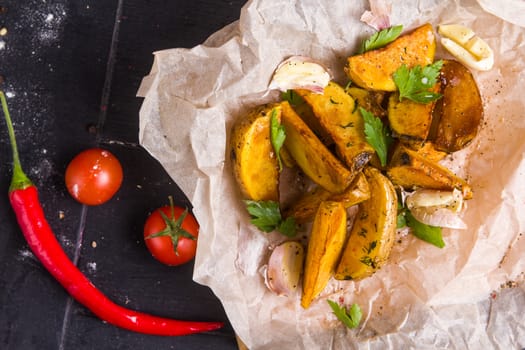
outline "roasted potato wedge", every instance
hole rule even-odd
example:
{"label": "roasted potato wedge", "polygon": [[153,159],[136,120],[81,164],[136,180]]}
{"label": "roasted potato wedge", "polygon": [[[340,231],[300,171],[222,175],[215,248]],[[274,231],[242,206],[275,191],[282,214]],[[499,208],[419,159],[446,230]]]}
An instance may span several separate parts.
{"label": "roasted potato wedge", "polygon": [[391,156],[392,157],[387,170],[387,174],[393,183],[406,189],[426,188],[440,190],[452,190],[456,188],[462,191],[464,199],[471,199],[473,195],[471,186],[465,181],[446,168],[425,158],[420,154],[399,143]]}
{"label": "roasted potato wedge", "polygon": [[321,203],[316,213],[307,249],[303,282],[303,289],[301,301],[302,308],[308,308],[312,302],[326,286],[333,274],[346,238],[347,214],[343,204],[339,202],[326,201]]}
{"label": "roasted potato wedge", "polygon": [[354,175],[362,169],[368,162],[375,151],[366,140],[364,132],[364,122],[362,117],[353,98],[344,91],[346,90],[334,82],[330,82],[325,88],[323,94],[316,93],[309,90],[295,90],[311,107],[314,113],[319,120],[321,125],[331,137],[335,144],[337,152],[348,168],[352,171]]}
{"label": "roasted potato wedge", "polygon": [[453,60],[445,60],[440,74],[442,98],[437,101],[433,117],[433,123],[432,130],[428,138],[435,145],[436,149],[451,153],[460,150],[470,143],[477,134],[483,118],[483,104],[478,87],[470,71],[462,64]]}
{"label": "roasted potato wedge", "polygon": [[435,35],[431,24],[424,24],[411,32],[402,36],[383,48],[366,52],[362,54],[351,56],[349,57],[345,71],[347,75],[354,83],[363,88],[372,90],[391,91],[396,91],[396,86],[392,77],[393,73],[404,64],[410,68],[417,65],[424,66],[431,64],[434,60],[436,45]]}
{"label": "roasted potato wedge", "polygon": [[[432,118],[434,107],[436,102],[434,101],[426,104],[418,103],[408,99],[399,100],[399,93],[395,92],[390,95],[388,103],[388,118],[390,126],[394,136],[406,141],[416,143],[426,141],[432,124]],[[439,92],[440,83],[437,83],[432,90],[434,92]]]}
{"label": "roasted potato wedge", "polygon": [[387,116],[387,111],[383,107],[383,103],[386,99],[386,93],[381,91],[377,91],[367,90],[353,85],[349,85],[351,86],[345,88],[346,93],[348,94],[356,101],[357,105],[372,113],[377,117],[381,118],[381,119]]}
{"label": "roasted potato wedge", "polygon": [[430,142],[424,142],[423,144],[419,144],[415,149],[416,152],[421,156],[427,160],[431,162],[437,163],[438,162],[447,156],[447,153],[442,151],[437,150],[434,145]]}
{"label": "roasted potato wedge", "polygon": [[355,178],[351,185],[342,193],[338,194],[334,194],[327,191],[320,187],[316,187],[303,195],[288,208],[283,215],[287,217],[292,216],[297,223],[303,223],[311,221],[314,217],[320,205],[323,201],[335,201],[340,202],[347,208],[368,199],[370,196],[370,190],[364,175],[361,171]]}
{"label": "roasted potato wedge", "polygon": [[301,102],[294,104],[290,104],[295,111],[307,125],[322,142],[325,146],[330,147],[333,145],[333,141],[330,136],[327,132],[322,126],[319,120],[315,115],[311,107],[302,97],[292,90],[291,93],[295,94],[294,100]]}
{"label": "roasted potato wedge", "polygon": [[230,141],[231,145],[230,157],[233,164],[233,170],[236,179],[244,196],[252,200],[269,200],[278,201],[279,197],[279,164],[274,150],[270,140],[270,123],[272,111],[274,110],[280,120],[281,114],[281,106],[278,104],[270,104],[253,109],[247,116],[234,125]]}
{"label": "roasted potato wedge", "polygon": [[382,175],[380,171],[372,167],[367,167],[363,170],[370,187],[370,198],[360,204],[351,231],[335,273],[334,278],[341,280],[358,280],[372,275],[388,260],[395,238],[397,215],[397,195],[393,185],[388,178]]}
{"label": "roasted potato wedge", "polygon": [[348,168],[331,153],[313,132],[295,112],[287,101],[281,103],[282,110],[281,119],[281,124],[285,127],[286,137],[284,145],[301,170],[313,181],[328,191],[334,193],[341,193],[350,185],[354,176]]}

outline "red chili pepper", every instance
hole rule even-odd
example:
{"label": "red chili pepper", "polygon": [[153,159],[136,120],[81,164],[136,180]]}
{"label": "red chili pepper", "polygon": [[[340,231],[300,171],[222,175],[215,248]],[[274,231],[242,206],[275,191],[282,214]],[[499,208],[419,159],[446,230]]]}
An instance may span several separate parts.
{"label": "red chili pepper", "polygon": [[154,316],[125,308],[114,303],[92,284],[88,278],[73,264],[62,248],[47,221],[39,201],[37,190],[31,181],[22,170],[17,148],[15,136],[4,93],[0,90],[0,98],[8,129],[13,155],[13,172],[11,184],[9,190],[9,198],[20,227],[31,250],[44,266],[53,276],[69,293],[74,299],[89,309],[101,319],[111,324],[136,332],[155,335],[174,336],[216,330],[223,326],[223,322],[197,322],[176,320]]}

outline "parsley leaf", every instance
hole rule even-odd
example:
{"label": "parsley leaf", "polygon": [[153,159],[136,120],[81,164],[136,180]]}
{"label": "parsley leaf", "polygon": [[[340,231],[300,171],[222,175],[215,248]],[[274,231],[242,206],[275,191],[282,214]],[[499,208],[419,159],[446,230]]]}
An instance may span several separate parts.
{"label": "parsley leaf", "polygon": [[376,151],[380,160],[382,166],[386,166],[388,152],[388,148],[392,141],[388,128],[382,123],[381,119],[377,117],[372,113],[368,111],[361,107],[358,108],[363,118],[365,123],[364,128],[365,136],[367,141]]}
{"label": "parsley leaf", "polygon": [[277,109],[272,109],[271,120],[270,139],[274,150],[276,153],[279,165],[279,170],[282,171],[282,161],[280,155],[280,151],[283,145],[286,138],[286,134],[284,126],[280,122],[277,117]]}
{"label": "parsley leaf", "polygon": [[277,227],[277,231],[287,236],[291,237],[295,236],[296,230],[296,223],[294,218],[293,217],[289,217],[284,220],[281,220]]}
{"label": "parsley leaf", "polygon": [[441,227],[432,226],[422,223],[413,217],[409,210],[406,210],[405,214],[406,224],[412,229],[412,233],[417,237],[440,248],[444,248],[445,244],[442,237],[442,232]]}
{"label": "parsley leaf", "polygon": [[359,53],[362,53],[380,48],[385,46],[393,41],[398,38],[401,33],[403,29],[403,25],[396,25],[382,30],[374,34],[369,38],[363,41],[360,48]]}
{"label": "parsley leaf", "polygon": [[394,72],[393,79],[399,91],[399,100],[406,98],[418,103],[428,103],[438,99],[443,95],[430,91],[429,91],[436,83],[444,61],[440,60],[423,67],[418,65],[410,69],[405,65],[403,65]]}
{"label": "parsley leaf", "polygon": [[346,307],[341,306],[337,303],[331,300],[326,300],[332,309],[337,318],[345,324],[349,328],[355,328],[359,326],[362,316],[362,312],[358,304],[353,303],[348,311]]}
{"label": "parsley leaf", "polygon": [[246,207],[251,217],[251,223],[264,232],[271,232],[276,230],[289,237],[295,236],[296,232],[296,227],[294,218],[290,217],[283,220],[280,212],[279,203],[275,201],[261,201],[245,200]]}
{"label": "parsley leaf", "polygon": [[284,91],[281,95],[282,100],[287,101],[293,106],[297,106],[301,105],[305,103],[305,100],[298,94],[293,90],[290,89],[285,92]]}
{"label": "parsley leaf", "polygon": [[398,205],[396,227],[398,229],[402,228],[407,226],[407,222],[406,220],[405,213],[407,209],[404,206],[401,200],[398,200]]}

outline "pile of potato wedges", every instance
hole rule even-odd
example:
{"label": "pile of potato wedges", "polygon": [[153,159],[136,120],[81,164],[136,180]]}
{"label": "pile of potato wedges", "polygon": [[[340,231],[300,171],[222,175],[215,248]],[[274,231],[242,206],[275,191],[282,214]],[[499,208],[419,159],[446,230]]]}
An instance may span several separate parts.
{"label": "pile of potato wedges", "polygon": [[[450,191],[459,188],[465,200],[472,198],[473,192],[468,182],[439,163],[444,157],[467,146],[477,134],[483,117],[482,101],[476,82],[468,68],[456,60],[445,59],[433,90],[442,96],[435,101],[424,104],[400,98],[392,76],[400,66],[414,67],[432,64],[436,59],[436,35],[431,24],[425,24],[401,36],[384,47],[348,57],[345,72],[351,82],[345,87],[331,80],[322,93],[299,88],[293,90],[302,103],[292,104],[286,100],[259,106],[243,117],[233,127],[230,140],[230,152],[234,175],[245,200],[280,202],[279,184],[280,172],[279,160],[271,141],[271,116],[275,116],[284,128],[286,137],[279,155],[286,167],[296,167],[313,183],[312,188],[291,204],[280,208],[283,217],[293,217],[298,224],[312,223],[304,262],[301,305],[306,309],[323,289],[331,278],[343,280],[357,280],[370,276],[387,262],[392,248],[396,241],[396,224],[399,202],[397,188],[409,191],[423,188]],[[388,162],[381,166],[374,148],[367,142],[360,107],[371,112],[389,128],[393,141],[388,150]],[[348,208],[358,205],[356,214],[349,226]]]}

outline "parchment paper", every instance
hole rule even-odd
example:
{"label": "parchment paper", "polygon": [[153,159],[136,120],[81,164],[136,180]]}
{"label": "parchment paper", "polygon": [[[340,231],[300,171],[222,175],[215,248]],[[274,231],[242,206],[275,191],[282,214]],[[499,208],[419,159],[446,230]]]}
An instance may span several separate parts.
{"label": "parchment paper", "polygon": [[[306,311],[299,306],[300,294],[288,298],[275,296],[265,287],[262,271],[270,248],[279,240],[278,235],[258,233],[251,225],[232,174],[227,144],[233,122],[252,106],[276,99],[276,94],[266,91],[273,72],[282,60],[292,55],[309,56],[326,64],[338,82],[346,84],[343,68],[347,56],[354,53],[362,39],[371,35],[374,30],[358,20],[368,6],[368,1],[320,0],[283,1],[271,0],[252,0],[244,6],[239,20],[213,35],[203,44],[191,49],[178,48],[156,52],[151,74],[144,78],[139,95],[145,97],[140,114],[140,142],[157,159],[193,203],[201,228],[194,273],[194,280],[210,287],[220,299],[236,332],[250,349],[408,349],[461,349],[520,348],[525,346],[525,289],[523,282],[525,267],[525,187],[523,183],[525,168],[525,97],[525,33],[522,13],[513,14],[512,2],[498,2],[498,7],[487,13],[476,1],[393,0],[391,24],[403,24],[406,31],[424,23],[459,23],[469,26],[495,50],[495,67],[489,72],[474,72],[485,105],[485,120],[478,136],[470,146],[454,155],[446,164],[469,180],[475,192],[463,217],[469,230],[444,230],[445,249],[439,249],[408,235],[400,235],[387,265],[373,276],[360,282],[332,280],[317,301]],[[334,317],[325,298],[359,304],[365,313],[360,329],[348,330]],[[437,57],[450,57],[438,48]]]}

